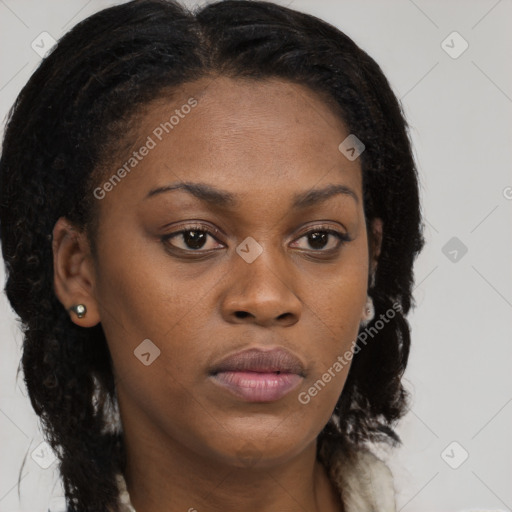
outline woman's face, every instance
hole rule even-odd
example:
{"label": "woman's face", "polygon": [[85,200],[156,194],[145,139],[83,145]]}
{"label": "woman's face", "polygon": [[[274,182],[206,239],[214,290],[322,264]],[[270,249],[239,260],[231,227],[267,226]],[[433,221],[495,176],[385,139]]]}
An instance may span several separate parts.
{"label": "woman's face", "polygon": [[[312,444],[329,419],[346,380],[351,358],[345,357],[357,335],[366,298],[369,256],[362,196],[362,179],[359,160],[348,160],[337,147],[350,134],[334,111],[309,89],[278,80],[251,82],[220,77],[184,85],[171,99],[151,104],[138,125],[138,142],[111,167],[96,192],[100,221],[90,294],[86,299],[89,320],[101,321],[113,359],[122,418],[127,437],[136,437],[159,452],[163,441],[197,455],[241,467],[252,456],[261,467],[285,461]],[[285,348],[304,366],[298,376],[265,369],[257,373],[210,373],[223,358],[250,348]],[[198,185],[193,194],[185,188],[164,189],[182,182]]]}

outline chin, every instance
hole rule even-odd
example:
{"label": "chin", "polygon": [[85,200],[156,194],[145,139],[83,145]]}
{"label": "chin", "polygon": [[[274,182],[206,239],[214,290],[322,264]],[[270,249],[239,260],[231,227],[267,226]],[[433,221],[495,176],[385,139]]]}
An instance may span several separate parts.
{"label": "chin", "polygon": [[227,464],[237,468],[256,469],[266,469],[283,464],[295,457],[308,447],[315,438],[312,440],[306,439],[305,437],[285,435],[281,436],[275,436],[274,434],[263,434],[259,440],[253,436],[245,438],[233,439],[230,444],[230,451],[221,455]]}

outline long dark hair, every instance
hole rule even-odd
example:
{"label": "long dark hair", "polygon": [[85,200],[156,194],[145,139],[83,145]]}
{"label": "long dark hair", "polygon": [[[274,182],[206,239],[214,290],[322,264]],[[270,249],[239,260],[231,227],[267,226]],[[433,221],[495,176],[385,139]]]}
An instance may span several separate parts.
{"label": "long dark hair", "polygon": [[257,79],[277,77],[309,86],[341,113],[345,125],[367,146],[361,157],[366,222],[381,217],[384,226],[381,252],[374,282],[369,287],[377,311],[372,325],[386,312],[394,311],[366,344],[359,338],[349,376],[332,416],[339,421],[329,421],[318,438],[318,447],[342,445],[357,449],[373,441],[400,442],[393,427],[407,409],[407,394],[400,382],[409,356],[410,330],[406,316],[412,304],[413,263],[423,244],[417,173],[403,111],[380,67],[344,33],[318,18],[267,2],[230,0],[211,4],[193,13],[171,0],[137,0],[100,11],[74,27],[46,57],[20,93],[9,115],[0,164],[0,234],[7,277],[5,292],[21,321],[24,337],[22,363],[25,381],[33,408],[40,417],[46,438],[58,455],[68,505],[79,511],[117,510],[115,473],[124,471],[125,455],[122,434],[105,430],[105,407],[115,399],[115,386],[110,355],[101,325],[88,329],[74,325],[53,291],[52,229],[61,215],[87,231],[93,244],[97,206],[92,191],[102,180],[96,173],[134,127],[134,117],[150,101],[169,94],[175,87],[202,77],[219,75]]}

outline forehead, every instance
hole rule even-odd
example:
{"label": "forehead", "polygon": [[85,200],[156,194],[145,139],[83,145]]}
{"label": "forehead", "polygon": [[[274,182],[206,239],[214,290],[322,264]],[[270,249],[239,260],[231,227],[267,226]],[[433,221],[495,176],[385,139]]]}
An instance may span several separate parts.
{"label": "forehead", "polygon": [[[324,98],[305,86],[277,79],[263,81],[217,77],[203,79],[183,85],[172,93],[150,103],[137,121],[135,144],[111,167],[111,171],[131,160],[123,188],[139,200],[156,188],[179,182],[200,182],[214,184],[239,196],[249,196],[259,192],[281,197],[285,194],[296,195],[297,191],[328,183],[340,183],[359,190],[361,185],[359,160],[349,161],[337,148],[349,134],[337,109]],[[146,146],[142,159],[139,154],[135,163],[133,153]]]}

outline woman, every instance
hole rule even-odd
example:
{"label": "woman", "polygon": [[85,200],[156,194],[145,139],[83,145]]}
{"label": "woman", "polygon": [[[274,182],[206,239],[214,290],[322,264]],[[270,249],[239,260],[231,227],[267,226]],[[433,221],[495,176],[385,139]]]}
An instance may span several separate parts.
{"label": "woman", "polygon": [[417,177],[405,121],[398,102],[378,65],[342,32],[317,18],[266,2],[224,1],[192,13],[170,0],[140,0],[106,9],[83,21],[62,38],[22,90],[9,116],[0,165],[0,232],[7,275],[6,294],[24,326],[23,367],[29,396],[51,446],[57,452],[69,511],[232,510],[338,512],[395,510],[391,472],[371,451],[372,442],[399,443],[393,427],[406,410],[406,394],[400,382],[409,354],[410,334],[406,316],[412,305],[413,261],[423,246]]}

